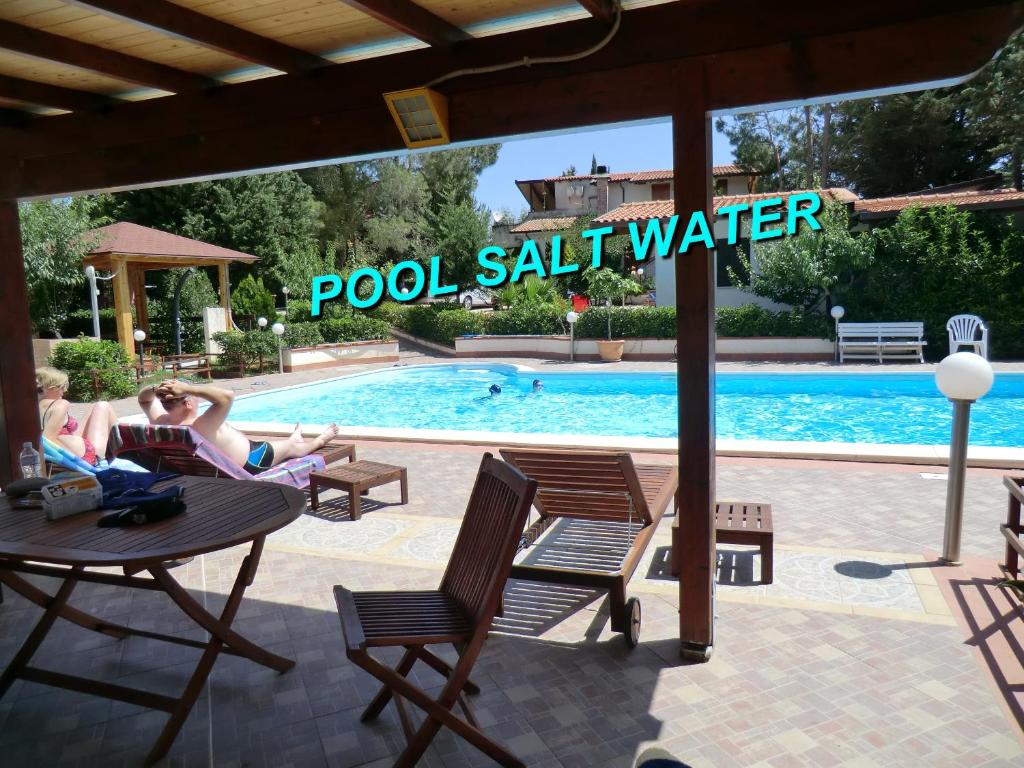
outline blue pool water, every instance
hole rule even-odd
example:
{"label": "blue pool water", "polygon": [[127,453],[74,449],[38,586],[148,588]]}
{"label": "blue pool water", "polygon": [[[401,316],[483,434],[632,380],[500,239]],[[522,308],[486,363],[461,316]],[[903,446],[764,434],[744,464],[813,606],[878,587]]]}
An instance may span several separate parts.
{"label": "blue pool water", "polygon": [[[232,420],[316,424],[333,422],[349,426],[672,438],[677,435],[677,405],[674,373],[642,373],[517,371],[512,365],[454,365],[402,367],[238,399],[232,410]],[[903,444],[949,444],[952,406],[938,391],[931,373],[838,374],[800,373],[718,373],[717,377],[716,424],[718,437],[751,440],[814,441]],[[970,440],[972,445],[1024,447],[1024,374],[997,374],[993,389],[972,408]],[[493,398],[486,393],[493,382],[500,385],[503,393]],[[544,391],[533,394],[532,379],[541,378]]]}

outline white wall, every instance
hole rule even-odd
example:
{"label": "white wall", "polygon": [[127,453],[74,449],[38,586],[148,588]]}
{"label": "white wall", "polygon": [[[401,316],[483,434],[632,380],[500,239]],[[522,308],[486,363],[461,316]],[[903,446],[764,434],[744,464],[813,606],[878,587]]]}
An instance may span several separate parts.
{"label": "white wall", "polygon": [[[655,257],[657,264],[654,270],[657,306],[676,306],[675,285],[675,275],[676,253],[665,258]],[[731,285],[724,287],[716,287],[716,306],[734,307],[749,304],[756,304],[776,311],[789,309],[789,305],[780,304],[744,291]],[[728,235],[728,223],[724,220],[715,222],[713,232],[716,240],[725,240]],[[753,270],[757,270],[757,245],[751,242],[751,265]],[[687,260],[691,256],[683,256],[681,264],[685,269]],[[685,222],[680,221],[680,226],[685,226]],[[713,272],[717,275],[717,268]]]}

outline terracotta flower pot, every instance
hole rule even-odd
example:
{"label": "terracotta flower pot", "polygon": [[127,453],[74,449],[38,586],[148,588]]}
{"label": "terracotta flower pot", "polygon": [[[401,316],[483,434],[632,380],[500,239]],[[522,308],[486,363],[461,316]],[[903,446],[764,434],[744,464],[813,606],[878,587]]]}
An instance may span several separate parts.
{"label": "terracotta flower pot", "polygon": [[622,359],[624,347],[624,340],[598,340],[597,343],[599,353],[602,361],[611,362],[616,362]]}

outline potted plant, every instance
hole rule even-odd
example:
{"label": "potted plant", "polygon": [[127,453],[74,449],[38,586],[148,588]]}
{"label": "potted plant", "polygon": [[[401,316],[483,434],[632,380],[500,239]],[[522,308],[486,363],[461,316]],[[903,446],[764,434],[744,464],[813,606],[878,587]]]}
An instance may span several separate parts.
{"label": "potted plant", "polygon": [[626,297],[636,295],[643,291],[643,287],[636,281],[622,276],[607,267],[590,271],[588,278],[588,294],[591,300],[605,303],[608,313],[608,340],[597,340],[597,346],[602,361],[613,362],[621,360],[624,348],[624,339],[612,340],[611,315],[611,304],[613,300],[620,299],[624,307]]}

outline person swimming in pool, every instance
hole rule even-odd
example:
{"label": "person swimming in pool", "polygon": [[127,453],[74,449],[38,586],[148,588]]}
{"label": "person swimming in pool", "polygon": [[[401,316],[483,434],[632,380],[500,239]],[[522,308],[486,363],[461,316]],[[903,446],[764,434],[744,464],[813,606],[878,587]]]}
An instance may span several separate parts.
{"label": "person swimming in pool", "polygon": [[489,388],[489,393],[491,397],[501,394],[502,391],[500,386],[497,384],[492,384]]}
{"label": "person swimming in pool", "polygon": [[[233,391],[206,385],[197,385],[175,380],[170,380],[142,390],[138,396],[138,402],[151,424],[183,426],[190,426],[213,443],[227,456],[248,472],[255,475],[289,459],[303,457],[319,449],[338,434],[337,426],[333,423],[317,438],[309,440],[303,438],[298,423],[290,437],[267,441],[252,441],[226,421],[234,398]],[[209,402],[210,406],[203,412],[199,412],[199,399]]]}
{"label": "person swimming in pool", "polygon": [[533,393],[537,393],[543,390],[543,386],[542,382],[538,379],[534,379],[532,383],[532,389]]}

